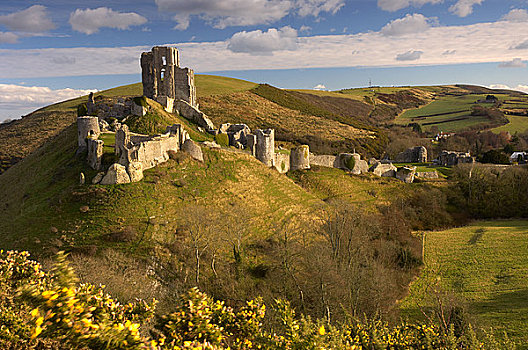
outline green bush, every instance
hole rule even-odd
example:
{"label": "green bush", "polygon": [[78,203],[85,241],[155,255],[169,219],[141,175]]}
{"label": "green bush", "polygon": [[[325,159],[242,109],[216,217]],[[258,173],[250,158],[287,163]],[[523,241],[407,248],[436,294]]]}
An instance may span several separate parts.
{"label": "green bush", "polygon": [[355,166],[356,162],[354,157],[352,156],[351,156],[345,161],[345,165],[349,170],[353,170]]}
{"label": "green bush", "polygon": [[82,116],[86,116],[87,114],[87,107],[86,103],[81,103],[83,104],[78,105],[77,110],[77,115],[78,117]]}
{"label": "green bush", "polygon": [[136,105],[141,106],[147,108],[148,106],[148,104],[145,96],[137,96],[139,97],[134,97],[133,100]]}
{"label": "green bush", "polygon": [[227,134],[223,133],[220,133],[216,135],[215,138],[216,143],[223,147],[229,147],[229,137]]}

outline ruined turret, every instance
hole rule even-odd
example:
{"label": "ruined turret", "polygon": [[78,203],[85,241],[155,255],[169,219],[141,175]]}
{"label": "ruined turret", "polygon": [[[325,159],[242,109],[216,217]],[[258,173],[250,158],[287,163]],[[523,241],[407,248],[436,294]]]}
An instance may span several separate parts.
{"label": "ruined turret", "polygon": [[87,150],[87,144],[86,139],[89,138],[97,139],[100,134],[99,122],[97,117],[89,116],[82,116],[77,118],[78,134],[78,146],[80,150]]}
{"label": "ruined turret", "polygon": [[256,132],[256,138],[255,157],[259,160],[266,165],[270,167],[274,166],[275,162],[275,157],[274,134],[274,129],[268,129],[264,130],[258,129]]}
{"label": "ruined turret", "polygon": [[301,145],[301,146],[291,149],[290,160],[290,170],[310,169],[310,153],[308,145]]}

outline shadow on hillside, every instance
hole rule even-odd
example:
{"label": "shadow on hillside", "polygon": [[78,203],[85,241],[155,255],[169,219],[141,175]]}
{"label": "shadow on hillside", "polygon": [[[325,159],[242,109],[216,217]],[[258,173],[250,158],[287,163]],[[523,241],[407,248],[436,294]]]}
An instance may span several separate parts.
{"label": "shadow on hillside", "polygon": [[[516,291],[497,294],[488,300],[470,303],[470,307],[475,314],[492,313],[505,313],[511,311],[520,311],[520,309],[528,309],[528,289],[524,289]],[[528,312],[525,317],[528,321]]]}

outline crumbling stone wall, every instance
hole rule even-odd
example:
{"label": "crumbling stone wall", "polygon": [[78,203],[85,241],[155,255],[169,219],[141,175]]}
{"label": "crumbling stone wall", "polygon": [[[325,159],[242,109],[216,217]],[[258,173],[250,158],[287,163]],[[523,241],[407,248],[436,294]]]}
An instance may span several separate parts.
{"label": "crumbling stone wall", "polygon": [[165,134],[153,136],[130,134],[126,126],[122,126],[116,134],[116,141],[115,145],[117,154],[119,148],[119,164],[128,167],[130,163],[140,163],[142,170],[150,169],[161,163],[166,162],[169,158],[169,151],[179,152],[183,143],[189,138],[187,134],[180,125],[174,125],[168,128]]}
{"label": "crumbling stone wall", "polygon": [[290,170],[291,160],[290,154],[286,153],[276,153],[275,156],[275,164],[274,166],[279,173],[285,173],[289,171]]}
{"label": "crumbling stone wall", "polygon": [[174,102],[175,108],[179,114],[195,123],[204,128],[208,131],[211,131],[215,129],[215,127],[211,120],[202,112],[195,107],[185,101],[179,100]]}
{"label": "crumbling stone wall", "polygon": [[99,96],[94,99],[90,97],[86,105],[88,115],[96,116],[103,120],[111,117],[119,119],[131,115],[135,115],[144,116],[148,111],[146,107],[137,104],[133,97],[107,97]]}
{"label": "crumbling stone wall", "polygon": [[444,166],[454,166],[458,164],[471,163],[475,163],[475,158],[471,156],[470,152],[466,152],[446,151],[444,150],[434,162],[439,165]]}
{"label": "crumbling stone wall", "polygon": [[97,117],[89,116],[82,116],[77,118],[78,134],[78,145],[79,149],[83,150],[87,150],[87,138],[91,138],[96,139],[99,137],[100,133],[99,122]]}
{"label": "crumbling stone wall", "polygon": [[396,162],[405,163],[423,163],[427,162],[427,150],[425,147],[421,146],[417,146],[417,147],[410,148],[402,152],[397,155],[395,160]]}

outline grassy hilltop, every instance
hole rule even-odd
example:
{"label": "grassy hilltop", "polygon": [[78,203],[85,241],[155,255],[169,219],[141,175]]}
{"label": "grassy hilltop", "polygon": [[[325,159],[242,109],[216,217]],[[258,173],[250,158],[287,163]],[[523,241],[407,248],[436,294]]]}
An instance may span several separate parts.
{"label": "grassy hilltop", "polygon": [[[95,173],[88,167],[82,155],[77,155],[76,110],[86,96],[43,108],[22,119],[0,127],[0,158],[3,162],[0,177],[0,228],[3,249],[29,250],[46,263],[49,256],[62,249],[72,253],[70,259],[82,281],[105,284],[108,290],[121,301],[157,297],[162,310],[174,310],[176,296],[194,285],[235,307],[259,295],[267,302],[279,297],[288,299],[296,310],[316,318],[329,318],[334,322],[356,318],[380,316],[394,322],[401,315],[419,319],[420,287],[441,275],[444,287],[469,300],[469,312],[484,325],[508,330],[516,340],[525,340],[523,288],[524,255],[520,252],[500,253],[524,246],[526,222],[513,221],[509,230],[490,221],[467,227],[427,233],[425,263],[422,267],[420,235],[415,232],[444,229],[466,223],[470,215],[464,211],[462,194],[453,190],[453,169],[441,168],[442,178],[437,181],[407,184],[392,178],[381,178],[368,174],[356,176],[338,169],[319,168],[280,175],[247,154],[231,148],[204,149],[204,163],[197,162],[181,153],[155,168],[146,171],[143,181],[123,185],[105,186],[89,184]],[[469,86],[446,86],[352,89],[337,91],[285,90],[232,78],[196,75],[199,106],[218,125],[226,122],[247,124],[252,128],[276,128],[276,143],[286,148],[306,143],[314,153],[333,154],[355,149],[365,158],[382,156],[389,146],[415,132],[407,124],[419,124],[426,130],[433,126],[450,131],[470,129],[524,130],[524,95]],[[165,112],[157,102],[150,102],[154,112],[144,118],[131,118],[131,129],[152,134],[164,129],[165,124],[182,123],[194,141],[212,140],[211,136],[178,115]],[[95,94],[110,97],[141,95],[141,83],[106,90]],[[511,123],[499,118],[507,110],[520,114],[509,116]],[[107,151],[111,153],[112,134],[104,136]],[[481,102],[491,93],[499,99],[495,103]],[[422,133],[409,140],[431,142]],[[86,174],[87,185],[79,185],[79,172]],[[413,284],[407,297],[408,285],[422,271],[421,276]],[[430,171],[430,165],[420,163],[419,170]],[[512,318],[508,320],[503,310],[511,310]],[[521,257],[515,265],[510,264],[514,256]],[[424,308],[435,308],[428,300]],[[475,236],[482,225],[484,232]]]}

